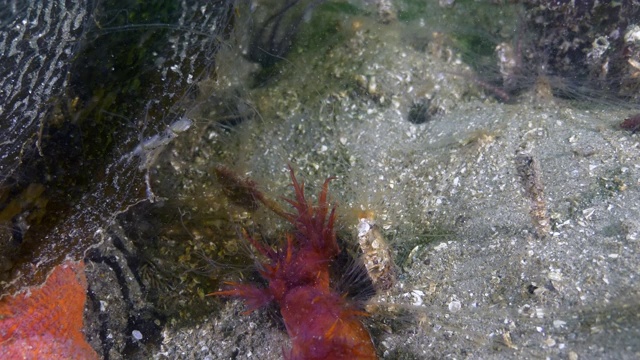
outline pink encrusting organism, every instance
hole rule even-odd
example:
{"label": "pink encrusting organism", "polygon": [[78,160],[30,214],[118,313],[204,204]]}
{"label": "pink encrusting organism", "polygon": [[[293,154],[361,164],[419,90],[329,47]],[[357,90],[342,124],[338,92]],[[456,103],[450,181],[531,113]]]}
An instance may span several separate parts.
{"label": "pink encrusting organism", "polygon": [[327,201],[329,178],[324,183],[316,205],[309,204],[305,197],[303,184],[299,183],[290,167],[292,184],[296,195],[295,199],[286,199],[297,211],[282,215],[295,226],[295,232],[286,235],[286,243],[283,248],[277,250],[264,246],[245,232],[244,236],[268,261],[262,265],[261,276],[268,281],[268,287],[264,288],[249,284],[229,283],[230,289],[212,293],[211,295],[232,296],[244,299],[249,313],[274,301],[278,304],[285,325],[292,342],[292,349],[284,354],[285,359],[376,359],[376,353],[370,335],[359,318],[368,314],[349,304],[345,298],[331,287],[330,266],[340,251],[334,230],[335,214],[335,207],[330,209]]}

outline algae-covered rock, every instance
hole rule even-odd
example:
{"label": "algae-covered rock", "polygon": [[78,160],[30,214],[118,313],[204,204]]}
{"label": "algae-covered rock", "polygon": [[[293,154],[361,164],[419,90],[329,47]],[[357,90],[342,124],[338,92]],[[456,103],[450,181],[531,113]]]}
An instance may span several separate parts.
{"label": "algae-covered rock", "polygon": [[83,2],[65,5],[55,1],[36,2],[7,8],[2,14],[1,44],[2,89],[0,163],[2,172],[0,196],[0,254],[0,293],[13,292],[26,285],[42,282],[46,274],[65,257],[79,257],[90,246],[100,240],[100,229],[109,223],[117,213],[146,198],[153,199],[153,193],[145,179],[157,153],[172,139],[187,128],[188,120],[182,119],[196,81],[208,75],[212,60],[230,17],[227,4],[164,1],[142,4],[114,0],[91,3]]}
{"label": "algae-covered rock", "polygon": [[[338,223],[344,243],[353,244],[357,238],[358,215],[372,214],[399,268],[396,285],[369,302],[372,317],[367,324],[381,359],[588,357],[631,358],[639,354],[638,295],[637,273],[639,248],[637,138],[617,126],[634,108],[609,102],[611,93],[601,89],[602,102],[586,96],[573,101],[551,96],[537,96],[531,87],[511,94],[509,104],[495,99],[496,89],[483,82],[483,74],[458,47],[457,34],[438,31],[446,25],[421,22],[420,17],[385,26],[362,14],[339,21],[342,40],[309,50],[293,51],[261,87],[249,87],[256,73],[219,71],[221,82],[211,86],[218,92],[241,89],[242,101],[256,112],[233,125],[215,126],[218,106],[201,106],[193,110],[192,117],[211,122],[195,137],[183,137],[175,145],[165,180],[176,174],[184,184],[179,193],[194,212],[189,215],[191,228],[213,228],[214,211],[226,202],[231,216],[216,219],[216,229],[247,228],[270,243],[280,242],[287,226],[256,209],[234,207],[210,175],[211,164],[222,164],[251,179],[264,192],[276,199],[290,193],[286,169],[290,162],[309,189],[318,189],[326,176],[333,176],[331,197],[338,206]],[[279,359],[288,345],[279,322],[268,310],[243,317],[241,302],[230,301],[204,320],[165,326],[162,334],[165,340],[154,357],[161,359],[177,356]],[[259,280],[251,268],[239,273],[212,271],[211,292],[219,289],[220,274],[231,280]],[[224,242],[194,235],[191,250],[204,249],[213,256]],[[197,196],[203,193],[222,201],[210,207]],[[248,246],[239,233],[234,237],[237,250]],[[211,268],[222,269],[224,257],[215,257]],[[238,63],[235,69],[250,69],[254,65]],[[532,85],[538,73],[528,73]],[[427,43],[416,47],[416,39]],[[204,184],[206,191],[192,184]],[[234,56],[222,51],[220,57]]]}

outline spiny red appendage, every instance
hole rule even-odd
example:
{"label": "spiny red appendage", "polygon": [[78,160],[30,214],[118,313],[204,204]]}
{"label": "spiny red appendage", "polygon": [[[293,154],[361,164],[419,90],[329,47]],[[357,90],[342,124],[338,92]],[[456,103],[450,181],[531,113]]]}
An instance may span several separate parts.
{"label": "spiny red appendage", "polygon": [[256,249],[259,253],[268,258],[271,260],[276,260],[277,258],[277,254],[272,248],[266,247],[262,244],[258,242],[249,235],[245,229],[242,229],[242,233],[245,239],[247,239]]}
{"label": "spiny red appendage", "polygon": [[230,286],[230,290],[216,291],[207,295],[220,296],[229,296],[242,298],[245,301],[247,308],[244,314],[248,314],[259,308],[264,306],[273,301],[273,297],[267,289],[261,288],[251,285],[230,282],[226,284]]}
{"label": "spiny red appendage", "polygon": [[330,214],[327,199],[329,182],[334,178],[328,178],[324,183],[320,192],[317,205],[313,206],[306,200],[304,192],[304,184],[297,181],[293,169],[289,165],[292,183],[296,195],[296,199],[285,199],[297,210],[297,214],[289,214],[289,221],[293,223],[296,227],[299,235],[301,247],[309,246],[313,247],[315,251],[323,253],[328,258],[333,258],[340,252],[338,247],[334,230],[335,216],[335,208],[332,208]]}

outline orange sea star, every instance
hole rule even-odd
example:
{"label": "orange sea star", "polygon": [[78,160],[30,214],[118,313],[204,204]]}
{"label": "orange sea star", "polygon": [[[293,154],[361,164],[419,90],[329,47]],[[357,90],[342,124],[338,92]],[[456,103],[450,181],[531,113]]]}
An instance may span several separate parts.
{"label": "orange sea star", "polygon": [[56,267],[43,286],[30,288],[23,292],[12,297],[8,296],[0,300],[0,359],[98,359],[98,355],[86,341],[81,331],[83,326],[83,315],[87,286],[83,262],[74,262],[68,261]]}

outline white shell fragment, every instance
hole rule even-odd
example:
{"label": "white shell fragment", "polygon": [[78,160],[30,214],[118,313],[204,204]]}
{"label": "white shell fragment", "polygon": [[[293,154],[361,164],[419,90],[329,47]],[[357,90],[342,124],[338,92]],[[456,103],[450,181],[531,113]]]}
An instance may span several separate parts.
{"label": "white shell fragment", "polygon": [[452,300],[448,305],[448,308],[450,312],[457,312],[460,310],[461,310],[462,305],[460,301],[456,300]]}
{"label": "white shell fragment", "polygon": [[423,291],[415,289],[417,290],[411,290],[412,304],[412,305],[416,306],[420,306],[423,305],[423,299],[424,295],[425,295]]}

